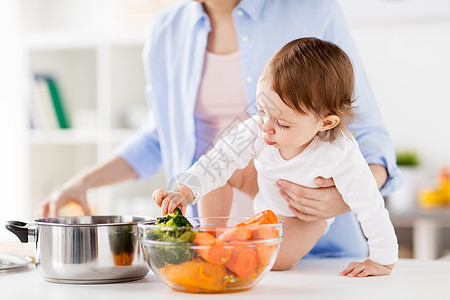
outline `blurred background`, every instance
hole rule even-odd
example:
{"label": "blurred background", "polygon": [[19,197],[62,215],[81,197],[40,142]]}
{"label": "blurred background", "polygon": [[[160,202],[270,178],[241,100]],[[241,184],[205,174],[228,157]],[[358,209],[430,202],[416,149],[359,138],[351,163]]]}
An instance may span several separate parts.
{"label": "blurred background", "polygon": [[[0,4],[0,128],[2,143],[0,158],[0,185],[2,193],[0,223],[13,219],[31,221],[35,205],[77,172],[96,162],[106,159],[116,145],[134,132],[145,116],[147,108],[144,96],[144,80],[141,53],[149,22],[156,11],[177,1],[173,0],[2,0]],[[450,184],[449,180],[450,152],[448,112],[450,108],[450,0],[339,0],[361,57],[386,125],[390,133],[407,180],[405,186],[386,200],[400,241],[402,257],[433,258],[445,256],[450,246],[450,208]],[[160,211],[151,200],[151,193],[155,187],[165,186],[164,177],[162,173],[144,182],[122,184],[90,191],[88,198],[96,214],[132,214],[159,215]],[[15,239],[7,230],[0,230],[0,240]],[[67,207],[65,213],[72,213],[77,208]]]}

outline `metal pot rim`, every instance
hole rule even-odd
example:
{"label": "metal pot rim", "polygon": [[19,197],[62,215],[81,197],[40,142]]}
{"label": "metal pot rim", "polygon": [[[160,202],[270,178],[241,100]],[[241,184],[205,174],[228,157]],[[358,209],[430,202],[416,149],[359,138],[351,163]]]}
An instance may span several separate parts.
{"label": "metal pot rim", "polygon": [[[41,226],[71,227],[95,227],[112,226],[131,225],[135,225],[140,222],[145,221],[150,221],[155,220],[151,217],[143,216],[119,215],[97,215],[93,216],[88,216],[66,217],[55,217],[39,219],[34,220],[34,224]],[[89,223],[64,223],[64,220],[79,219],[89,219],[92,218],[97,218],[99,219],[116,218],[130,219],[134,221],[116,222],[111,222],[97,223],[93,222]]]}

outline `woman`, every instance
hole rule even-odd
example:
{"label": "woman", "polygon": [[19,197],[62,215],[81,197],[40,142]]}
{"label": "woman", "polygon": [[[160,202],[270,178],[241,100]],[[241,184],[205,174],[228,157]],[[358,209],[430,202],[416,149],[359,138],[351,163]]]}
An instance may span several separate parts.
{"label": "woman", "polygon": [[[395,163],[394,151],[385,128],[339,7],[335,0],[281,1],[255,0],[206,0],[181,2],[163,10],[154,17],[143,55],[147,83],[146,90],[147,99],[157,125],[153,129],[143,126],[141,130],[116,149],[115,156],[105,163],[96,166],[74,177],[61,188],[48,197],[41,206],[41,216],[54,215],[63,204],[72,201],[80,203],[86,214],[90,212],[86,200],[86,191],[91,188],[131,179],[143,179],[155,174],[163,165],[168,181],[177,174],[184,172],[216,139],[234,123],[249,117],[255,111],[256,81],[269,58],[284,44],[299,37],[313,36],[336,43],[348,53],[354,65],[356,82],[356,102],[358,118],[349,128],[356,138],[383,195],[387,195],[401,184],[402,176]],[[288,202],[294,214],[305,222],[338,216],[328,232],[318,242],[310,253],[331,256],[366,256],[367,247],[356,220],[345,204],[331,179],[316,178],[319,189],[311,189],[280,180],[280,193]],[[227,184],[240,190],[252,197],[257,193],[256,174],[251,162],[247,168],[236,171]],[[214,215],[226,215],[230,212],[232,195],[224,192],[226,189],[211,192],[222,198],[221,205],[199,201],[199,214],[203,216]]]}

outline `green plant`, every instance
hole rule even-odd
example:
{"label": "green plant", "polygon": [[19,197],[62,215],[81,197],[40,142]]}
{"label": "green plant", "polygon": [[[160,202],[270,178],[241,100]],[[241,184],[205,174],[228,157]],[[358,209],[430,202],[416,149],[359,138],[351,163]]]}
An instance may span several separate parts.
{"label": "green plant", "polygon": [[413,151],[399,151],[396,153],[397,161],[397,165],[402,166],[417,166],[419,163],[419,159],[417,153]]}

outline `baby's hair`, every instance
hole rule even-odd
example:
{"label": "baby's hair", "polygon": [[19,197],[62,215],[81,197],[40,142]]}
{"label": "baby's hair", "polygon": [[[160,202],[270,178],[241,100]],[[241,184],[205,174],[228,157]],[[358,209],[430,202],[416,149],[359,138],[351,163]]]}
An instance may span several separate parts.
{"label": "baby's hair", "polygon": [[322,118],[328,115],[336,115],[342,120],[337,126],[329,130],[318,133],[321,139],[333,141],[339,133],[348,133],[344,124],[351,121],[354,115],[352,109],[354,86],[354,75],[351,61],[344,51],[335,44],[315,38],[302,38],[290,42],[284,46],[273,56],[265,67],[261,79],[271,80],[271,87],[288,107],[302,114],[313,112],[317,117]]}

